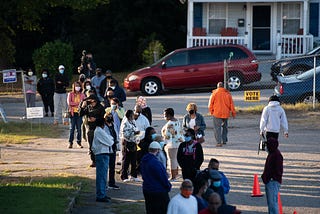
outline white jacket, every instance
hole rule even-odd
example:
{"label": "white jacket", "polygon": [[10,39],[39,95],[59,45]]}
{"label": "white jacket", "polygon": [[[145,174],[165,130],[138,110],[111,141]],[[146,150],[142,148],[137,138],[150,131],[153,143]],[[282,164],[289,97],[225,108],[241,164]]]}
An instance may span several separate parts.
{"label": "white jacket", "polygon": [[281,104],[277,101],[270,101],[266,107],[264,107],[261,117],[260,122],[260,133],[267,132],[271,132],[280,133],[280,128],[282,128],[285,134],[288,133],[288,124],[286,115],[284,109],[279,105]]}
{"label": "white jacket", "polygon": [[92,150],[95,155],[107,153],[108,154],[113,153],[112,148],[113,142],[114,144],[113,138],[112,136],[107,134],[107,132],[103,129],[100,127],[98,126],[95,128],[93,141],[92,146]]}

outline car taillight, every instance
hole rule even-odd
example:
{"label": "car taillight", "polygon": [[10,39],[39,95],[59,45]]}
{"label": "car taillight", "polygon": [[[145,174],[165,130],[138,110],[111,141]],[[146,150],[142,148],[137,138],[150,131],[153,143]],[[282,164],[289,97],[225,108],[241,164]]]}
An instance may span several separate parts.
{"label": "car taillight", "polygon": [[285,92],[284,91],[282,84],[279,84],[279,92],[281,95]]}

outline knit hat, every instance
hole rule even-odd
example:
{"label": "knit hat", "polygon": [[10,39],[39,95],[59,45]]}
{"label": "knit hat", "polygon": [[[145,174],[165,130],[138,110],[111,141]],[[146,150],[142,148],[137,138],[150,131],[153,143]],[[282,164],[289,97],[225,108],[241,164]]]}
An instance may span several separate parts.
{"label": "knit hat", "polygon": [[159,143],[155,141],[154,141],[149,145],[149,149],[160,149],[161,151],[161,147]]}
{"label": "knit hat", "polygon": [[279,97],[275,95],[273,95],[269,98],[269,102],[272,101],[276,101],[280,102]]}

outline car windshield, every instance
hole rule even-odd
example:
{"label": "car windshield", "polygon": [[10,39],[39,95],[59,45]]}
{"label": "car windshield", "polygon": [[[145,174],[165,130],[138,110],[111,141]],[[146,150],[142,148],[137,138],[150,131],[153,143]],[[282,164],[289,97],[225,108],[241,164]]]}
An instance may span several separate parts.
{"label": "car windshield", "polygon": [[166,58],[174,53],[174,51],[171,52],[163,57],[152,64],[149,66],[151,67],[155,66],[160,62],[164,60]]}
{"label": "car windshield", "polygon": [[[303,80],[308,79],[312,77],[313,77],[314,73],[314,69],[313,68],[301,74],[297,75],[297,77],[296,78],[300,80]],[[317,67],[316,68],[316,75],[320,75],[320,66],[319,66]]]}
{"label": "car windshield", "polygon": [[306,55],[311,55],[320,54],[320,46],[319,46],[314,49],[308,52]]}

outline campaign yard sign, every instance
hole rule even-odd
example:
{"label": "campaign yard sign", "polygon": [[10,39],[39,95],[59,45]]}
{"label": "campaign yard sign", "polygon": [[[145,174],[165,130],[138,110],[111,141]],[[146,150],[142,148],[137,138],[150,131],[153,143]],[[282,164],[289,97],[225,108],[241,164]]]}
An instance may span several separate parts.
{"label": "campaign yard sign", "polygon": [[4,70],[2,71],[3,75],[3,83],[10,83],[17,82],[17,80],[16,69],[10,69],[8,70]]}

